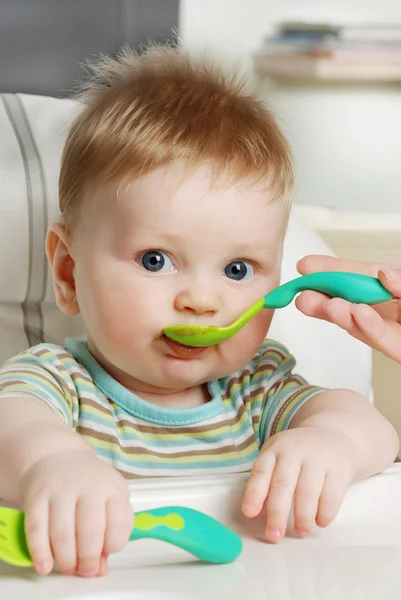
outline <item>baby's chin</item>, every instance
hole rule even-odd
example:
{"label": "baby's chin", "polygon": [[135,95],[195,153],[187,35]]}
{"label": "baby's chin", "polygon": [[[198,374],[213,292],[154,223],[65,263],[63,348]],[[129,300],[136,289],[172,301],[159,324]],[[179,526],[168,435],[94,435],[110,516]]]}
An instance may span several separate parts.
{"label": "baby's chin", "polygon": [[260,346],[256,344],[242,343],[239,335],[237,340],[232,339],[218,345],[205,348],[206,352],[197,357],[185,359],[176,356],[156,353],[149,363],[143,360],[143,355],[137,365],[130,352],[118,353],[109,352],[104,366],[108,372],[124,386],[141,396],[141,390],[146,393],[167,394],[203,385],[211,381],[233,375],[237,371],[241,369],[253,358]]}
{"label": "baby's chin", "polygon": [[165,375],[163,383],[164,387],[176,390],[180,389],[182,390],[207,384],[208,382],[224,378],[230,376],[245,365],[247,361],[242,364],[234,363],[226,364],[220,364],[208,369],[202,368],[202,365],[193,365],[183,364],[181,368],[172,372],[171,370],[167,373]]}

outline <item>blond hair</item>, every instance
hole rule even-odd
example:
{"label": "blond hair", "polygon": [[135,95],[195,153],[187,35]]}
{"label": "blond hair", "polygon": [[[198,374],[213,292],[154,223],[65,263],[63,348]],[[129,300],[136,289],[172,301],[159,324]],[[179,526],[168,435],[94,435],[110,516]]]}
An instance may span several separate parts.
{"label": "blond hair", "polygon": [[72,229],[85,197],[98,186],[111,183],[127,183],[160,167],[181,159],[194,167],[209,164],[217,175],[227,174],[236,181],[245,180],[256,183],[268,180],[277,198],[288,198],[293,184],[292,161],[288,145],[274,118],[263,102],[256,85],[243,75],[218,65],[212,61],[193,57],[180,48],[151,46],[141,55],[126,47],[117,58],[103,57],[96,63],[88,66],[91,76],[77,96],[84,106],[68,134],[63,154],[59,184],[60,209],[67,227]]}

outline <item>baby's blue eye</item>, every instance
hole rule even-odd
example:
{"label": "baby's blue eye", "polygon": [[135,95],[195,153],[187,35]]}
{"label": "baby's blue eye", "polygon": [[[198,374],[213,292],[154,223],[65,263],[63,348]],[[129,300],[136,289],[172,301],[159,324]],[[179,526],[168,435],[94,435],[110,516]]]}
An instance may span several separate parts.
{"label": "baby's blue eye", "polygon": [[147,270],[151,272],[161,272],[159,271],[167,272],[172,270],[173,266],[172,262],[168,255],[162,251],[156,250],[146,251],[140,258],[140,261],[143,267]]}
{"label": "baby's blue eye", "polygon": [[254,275],[254,268],[248,261],[240,260],[230,262],[224,269],[224,272],[227,277],[233,280],[238,281],[243,280],[247,280],[251,279]]}

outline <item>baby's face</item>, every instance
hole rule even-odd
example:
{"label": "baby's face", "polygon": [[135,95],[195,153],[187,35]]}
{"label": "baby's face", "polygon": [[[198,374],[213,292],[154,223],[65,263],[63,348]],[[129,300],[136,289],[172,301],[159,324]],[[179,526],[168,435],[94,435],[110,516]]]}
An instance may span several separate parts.
{"label": "baby's face", "polygon": [[86,203],[77,233],[75,272],[77,299],[87,330],[90,350],[111,375],[127,387],[139,393],[169,393],[182,390],[231,373],[246,364],[258,350],[266,334],[272,318],[271,311],[264,310],[232,338],[217,346],[199,349],[187,349],[160,335],[164,326],[181,324],[226,326],[239,317],[242,312],[277,285],[279,281],[283,236],[284,210],[281,202],[270,202],[269,192],[265,188],[246,185],[212,187],[208,170],[201,169],[183,179],[181,167],[170,166],[155,171],[132,183],[124,196],[111,202]]}

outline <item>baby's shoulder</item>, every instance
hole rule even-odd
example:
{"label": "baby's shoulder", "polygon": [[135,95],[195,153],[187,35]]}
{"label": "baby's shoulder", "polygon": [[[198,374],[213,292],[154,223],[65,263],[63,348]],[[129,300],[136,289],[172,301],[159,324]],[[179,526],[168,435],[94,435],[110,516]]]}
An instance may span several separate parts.
{"label": "baby's shoulder", "polygon": [[40,343],[25,350],[9,359],[4,363],[3,367],[14,365],[35,365],[38,367],[44,367],[52,365],[60,367],[61,366],[68,370],[70,367],[76,367],[77,363],[76,359],[73,356],[64,346],[50,343]]}
{"label": "baby's shoulder", "polygon": [[265,367],[274,370],[284,364],[289,365],[295,365],[295,359],[284,344],[272,339],[265,339],[258,351],[250,362],[250,368],[256,370]]}
{"label": "baby's shoulder", "polygon": [[53,360],[57,359],[62,360],[66,358],[73,358],[72,356],[65,347],[60,345],[49,343],[41,343],[31,347],[24,352],[23,352],[18,356],[24,356],[24,355],[36,357],[43,360]]}
{"label": "baby's shoulder", "polygon": [[286,347],[281,343],[271,339],[265,339],[262,345],[252,359],[245,365],[242,368],[221,380],[223,391],[230,389],[234,386],[237,389],[244,389],[250,386],[264,386],[273,384],[275,381],[284,377],[291,372],[295,365],[295,359]]}

